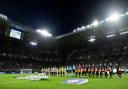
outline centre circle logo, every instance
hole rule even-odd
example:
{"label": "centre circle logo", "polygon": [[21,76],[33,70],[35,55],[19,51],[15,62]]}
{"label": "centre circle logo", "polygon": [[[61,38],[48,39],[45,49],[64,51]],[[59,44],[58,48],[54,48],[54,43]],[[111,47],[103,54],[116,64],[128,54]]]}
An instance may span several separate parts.
{"label": "centre circle logo", "polygon": [[65,84],[81,84],[89,82],[88,81],[88,79],[72,79],[64,81]]}

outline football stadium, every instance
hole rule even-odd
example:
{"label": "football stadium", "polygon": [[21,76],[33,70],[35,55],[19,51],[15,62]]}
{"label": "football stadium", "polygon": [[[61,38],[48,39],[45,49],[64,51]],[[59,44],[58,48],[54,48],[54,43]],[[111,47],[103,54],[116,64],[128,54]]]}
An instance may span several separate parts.
{"label": "football stadium", "polygon": [[97,19],[90,23],[76,27],[69,32],[63,34],[55,35],[47,29],[41,28],[36,29],[32,27],[19,22],[14,20],[8,16],[0,12],[0,89],[128,89],[128,23],[128,10],[125,10],[120,13],[116,12],[111,13],[108,17],[99,20]]}

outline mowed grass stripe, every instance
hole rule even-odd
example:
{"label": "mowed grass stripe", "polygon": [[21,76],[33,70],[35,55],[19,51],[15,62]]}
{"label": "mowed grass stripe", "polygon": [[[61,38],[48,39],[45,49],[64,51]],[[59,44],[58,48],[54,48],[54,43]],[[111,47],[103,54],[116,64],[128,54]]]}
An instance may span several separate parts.
{"label": "mowed grass stripe", "polygon": [[16,79],[16,77],[21,76],[25,76],[27,75],[13,74],[11,75],[7,74],[3,74],[5,75],[0,75],[0,89],[128,89],[128,75],[123,75],[123,78],[121,79],[119,79],[115,74],[114,78],[110,79],[112,78],[105,79],[107,78],[89,78],[89,82],[85,84],[77,85],[71,85],[65,84],[62,82],[71,78],[75,78],[73,77],[50,77],[50,79],[48,80],[33,81],[29,80],[20,80]]}

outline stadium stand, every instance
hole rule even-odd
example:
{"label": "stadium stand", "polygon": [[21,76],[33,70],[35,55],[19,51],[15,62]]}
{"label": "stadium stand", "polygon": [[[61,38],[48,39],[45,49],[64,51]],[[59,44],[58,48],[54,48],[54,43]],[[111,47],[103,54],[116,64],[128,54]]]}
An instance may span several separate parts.
{"label": "stadium stand", "polygon": [[[91,35],[94,30],[90,32],[91,31],[84,31],[73,34],[67,35],[60,38],[58,36],[53,38],[42,38],[37,35],[31,28],[24,25],[18,24],[14,21],[11,20],[8,22],[2,20],[0,23],[0,72],[12,73],[11,72],[19,73],[21,68],[22,69],[26,68],[34,70],[32,71],[35,72],[40,72],[41,68],[43,67],[60,66],[78,64],[91,64],[99,65],[100,63],[103,64],[107,63],[107,64],[111,63],[114,65],[118,64],[119,65],[124,68],[128,68],[128,63],[127,59],[128,55],[128,38],[127,40],[128,35],[127,34],[123,35],[118,35],[121,33],[117,30],[115,31],[116,35],[115,37],[110,38],[110,39],[105,37],[104,35],[100,35],[95,42],[91,43],[92,42],[88,42],[87,38]],[[6,36],[5,34],[8,29],[13,28],[17,28],[17,25],[19,28],[19,26],[25,29],[21,29],[24,34],[24,39],[20,40]],[[31,46],[28,44],[32,39],[36,39],[39,43],[39,45],[35,47]],[[98,32],[94,33],[95,34],[102,34]],[[103,27],[99,28],[103,30]]]}

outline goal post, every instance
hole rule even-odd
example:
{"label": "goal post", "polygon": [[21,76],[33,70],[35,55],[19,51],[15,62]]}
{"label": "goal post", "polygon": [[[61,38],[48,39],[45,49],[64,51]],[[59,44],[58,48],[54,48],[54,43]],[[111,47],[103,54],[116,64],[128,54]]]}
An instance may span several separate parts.
{"label": "goal post", "polygon": [[21,69],[20,72],[20,74],[31,74],[32,73],[32,69]]}

